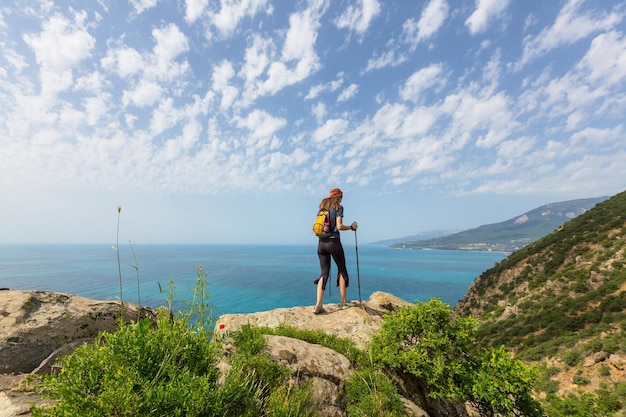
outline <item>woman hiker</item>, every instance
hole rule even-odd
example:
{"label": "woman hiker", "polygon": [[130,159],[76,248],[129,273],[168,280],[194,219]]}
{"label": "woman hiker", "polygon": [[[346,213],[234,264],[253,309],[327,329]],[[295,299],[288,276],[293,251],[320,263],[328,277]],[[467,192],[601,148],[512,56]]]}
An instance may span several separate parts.
{"label": "woman hiker", "polygon": [[340,307],[347,307],[346,290],[349,285],[349,279],[347,271],[344,251],[340,239],[340,231],[355,230],[359,227],[356,221],[349,225],[343,225],[343,216],[344,210],[341,204],[343,192],[338,188],[333,188],[330,192],[329,197],[322,200],[319,206],[320,210],[325,209],[329,211],[330,225],[331,233],[329,237],[319,237],[317,253],[319,258],[321,273],[320,277],[313,282],[317,285],[317,300],[314,310],[314,314],[318,314],[325,313],[322,302],[324,293],[329,276],[331,264],[331,256],[334,261],[338,269],[337,278],[337,285],[340,291]]}

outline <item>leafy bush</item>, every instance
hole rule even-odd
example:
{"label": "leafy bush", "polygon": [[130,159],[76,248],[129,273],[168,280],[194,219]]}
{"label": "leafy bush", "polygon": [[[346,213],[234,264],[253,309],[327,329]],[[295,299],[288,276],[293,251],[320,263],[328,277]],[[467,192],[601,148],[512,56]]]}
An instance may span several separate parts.
{"label": "leafy bush", "polygon": [[271,392],[267,401],[267,415],[273,417],[311,417],[312,391],[311,383],[309,382],[301,386],[296,386],[282,385],[275,390]]}
{"label": "leafy bush", "polygon": [[534,386],[537,391],[542,392],[548,394],[555,394],[558,390],[558,383],[550,378],[560,372],[559,368],[553,367],[548,367],[544,365],[537,368],[538,370],[538,377],[536,382]]}
{"label": "leafy bush", "polygon": [[95,343],[78,348],[73,354],[62,359],[60,372],[42,379],[44,393],[58,401],[48,409],[37,410],[37,416],[138,416],[151,414],[197,416],[208,415],[207,406],[215,396],[214,386],[218,376],[215,369],[218,348],[180,320],[171,321],[168,314],[160,314],[156,328],[152,330],[150,321],[146,319],[120,328],[115,334],[104,333],[98,338],[104,343]]}
{"label": "leafy bush", "polygon": [[576,373],[572,378],[572,382],[577,385],[582,386],[590,384],[591,381],[580,373]]}
{"label": "leafy bush", "polygon": [[353,372],[346,382],[346,395],[348,399],[347,414],[350,417],[398,417],[403,416],[403,404],[399,395],[393,383],[383,373],[370,369],[365,369]]}
{"label": "leafy bush", "polygon": [[464,397],[462,390],[457,384],[456,380],[462,380],[466,370],[464,366],[467,354],[474,342],[473,335],[478,324],[477,320],[470,317],[464,318],[456,318],[448,305],[437,299],[433,299],[427,303],[421,303],[411,307],[404,307],[394,314],[386,316],[380,330],[374,337],[371,344],[371,349],[374,360],[397,369],[403,369],[421,379],[431,391],[431,396],[436,399],[446,398],[456,400]]}
{"label": "leafy bush", "polygon": [[473,317],[457,317],[448,305],[437,299],[432,299],[428,302],[403,308],[394,314],[386,316],[379,331],[372,340],[371,349],[373,360],[384,365],[413,374],[427,389],[433,399],[446,399],[456,402],[470,401],[481,410],[481,415],[514,415],[518,413],[528,416],[541,416],[541,410],[537,402],[532,399],[531,392],[537,372],[510,356],[503,348],[475,349],[475,334],[478,323]]}
{"label": "leafy bush", "polygon": [[611,417],[622,408],[623,404],[615,393],[611,393],[605,390],[600,390],[598,397],[589,393],[581,393],[580,395],[570,394],[564,397],[559,397],[553,394],[548,395],[545,402],[546,403],[545,410],[548,416],[553,417]]}
{"label": "leafy bush", "polygon": [[582,354],[579,352],[575,350],[569,350],[564,352],[561,356],[561,360],[567,365],[571,367],[578,365],[582,360]]}
{"label": "leafy bush", "polygon": [[[122,324],[116,333],[102,333],[96,343],[84,345],[60,361],[61,372],[42,377],[41,388],[43,393],[56,401],[50,407],[33,409],[33,416],[76,417],[126,416],[133,417],[152,415],[165,416],[205,417],[240,416],[246,417],[271,416],[299,416],[312,415],[309,409],[311,396],[310,384],[292,388],[287,383],[288,369],[259,354],[264,342],[262,334],[250,327],[232,335],[238,348],[231,360],[231,368],[225,375],[223,383],[218,384],[217,360],[222,357],[220,343],[211,339],[211,316],[207,313],[206,272],[199,266],[194,296],[188,311],[181,311],[174,318],[168,310],[160,310],[155,325],[146,319],[127,325]],[[171,282],[168,304],[172,305],[173,284]]]}

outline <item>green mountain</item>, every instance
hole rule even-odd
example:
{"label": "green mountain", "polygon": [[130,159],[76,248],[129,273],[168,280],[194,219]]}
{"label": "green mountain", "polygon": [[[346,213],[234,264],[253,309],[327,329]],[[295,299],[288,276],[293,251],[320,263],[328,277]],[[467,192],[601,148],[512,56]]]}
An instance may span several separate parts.
{"label": "green mountain", "polygon": [[479,340],[487,346],[504,346],[522,360],[536,365],[540,371],[537,396],[544,399],[549,416],[626,416],[626,192],[622,192],[564,224],[555,231],[515,252],[476,279],[454,309],[460,314],[477,316],[482,320],[477,335]]}
{"label": "green mountain", "polygon": [[440,237],[423,240],[414,240],[394,243],[390,245],[391,248],[412,249],[468,250],[473,251],[492,251],[513,252],[553,231],[565,222],[586,212],[600,202],[604,201],[609,197],[600,197],[598,198],[580,199],[548,204],[503,222],[480,226],[476,228]]}

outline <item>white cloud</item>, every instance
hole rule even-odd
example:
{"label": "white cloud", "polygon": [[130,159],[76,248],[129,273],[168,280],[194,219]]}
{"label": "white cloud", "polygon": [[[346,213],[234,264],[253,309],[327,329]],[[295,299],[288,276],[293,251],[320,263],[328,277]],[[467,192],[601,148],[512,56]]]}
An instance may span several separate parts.
{"label": "white cloud", "polygon": [[185,21],[190,24],[195,22],[204,12],[210,0],[185,0]]}
{"label": "white cloud", "polygon": [[476,7],[472,14],[467,19],[465,23],[472,35],[484,32],[487,30],[489,24],[494,19],[498,18],[504,14],[511,0],[476,0]]}
{"label": "white cloud", "polygon": [[238,90],[234,86],[230,85],[230,80],[235,76],[235,72],[231,63],[224,59],[219,65],[213,68],[212,81],[212,89],[216,92],[221,94],[222,98],[220,107],[223,109],[227,109],[231,106],[238,94]]}
{"label": "white cloud", "polygon": [[380,12],[380,6],[377,0],[356,0],[356,3],[350,4],[346,9],[335,21],[336,26],[342,29],[346,28],[351,31],[353,31],[360,35],[364,34],[369,27],[371,22]]}
{"label": "white cloud", "polygon": [[[527,5],[528,15],[507,15],[511,1],[502,9],[489,2],[470,2],[477,12],[468,20],[446,0],[386,3],[355,0],[275,3],[275,12],[266,0],[184,0],[177,2],[84,2],[72,9],[47,1],[25,9],[3,4],[0,32],[0,156],[0,192],[15,196],[23,185],[54,189],[92,190],[102,195],[139,192],[143,196],[156,193],[186,197],[191,192],[209,201],[215,193],[262,194],[265,190],[293,191],[294,201],[305,200],[334,180],[363,193],[420,193],[435,189],[449,193],[536,192],[608,193],[622,186],[626,103],[626,39],[622,29],[624,8],[603,3],[563,1],[557,6]],[[529,62],[546,54],[545,62],[517,67],[519,72],[503,71],[503,63]],[[317,177],[313,173],[332,170],[332,179]],[[545,16],[545,10],[560,10],[558,18]],[[584,39],[572,33],[578,24]]]}
{"label": "white cloud", "polygon": [[326,141],[332,138],[342,134],[347,128],[348,124],[346,120],[340,119],[329,119],[323,125],[316,129],[312,136],[313,141],[319,143]]}
{"label": "white cloud", "polygon": [[247,90],[254,90],[254,84],[258,78],[262,75],[269,65],[274,54],[275,46],[271,39],[264,38],[258,35],[254,35],[252,43],[245,51],[244,64],[239,74],[240,77],[244,78]]}
{"label": "white cloud", "polygon": [[115,49],[109,49],[106,56],[101,61],[102,66],[106,69],[116,72],[120,77],[125,78],[127,77],[143,71],[144,65],[144,61],[140,53],[134,49],[129,47],[123,47]]}
{"label": "white cloud", "polygon": [[317,84],[312,86],[309,90],[309,91],[305,97],[305,100],[308,100],[316,98],[322,92],[326,89],[326,86],[322,84]]}
{"label": "white cloud", "polygon": [[125,91],[123,94],[123,103],[124,107],[132,104],[139,107],[151,106],[159,100],[162,94],[162,90],[159,84],[145,80],[143,80],[131,91]]}
{"label": "white cloud", "polygon": [[319,102],[312,106],[311,112],[315,117],[318,123],[320,123],[324,119],[327,114],[326,106],[323,102]]}
{"label": "white cloud", "polygon": [[286,126],[287,122],[284,118],[276,118],[264,111],[256,109],[251,112],[244,118],[238,120],[239,127],[243,127],[250,131],[253,138],[265,138],[270,137],[278,131]]}
{"label": "white cloud", "polygon": [[[381,146],[395,148],[396,145],[394,141],[398,139],[411,140],[419,140],[420,137],[428,133],[431,128],[435,125],[441,115],[439,110],[436,106],[430,107],[410,107],[406,105],[398,104],[384,104],[374,115],[371,120],[371,128],[375,134],[379,139],[377,143]],[[369,142],[366,146],[373,146]],[[385,139],[385,142],[381,142],[380,139]]]}
{"label": "white cloud", "polygon": [[516,139],[506,140],[502,142],[498,145],[498,156],[505,159],[518,159],[524,155],[529,153],[535,148],[537,141],[535,138],[527,137],[521,137]]}
{"label": "white cloud", "polygon": [[343,78],[344,74],[345,73],[341,72],[337,75],[337,79],[336,79],[325,84],[318,84],[312,85],[309,91],[305,97],[305,100],[313,99],[317,97],[322,93],[326,91],[334,92],[342,86],[344,81]]}
{"label": "white cloud", "polygon": [[108,84],[100,72],[95,71],[91,73],[78,78],[74,86],[74,90],[79,91],[83,91],[93,93],[97,93],[101,92],[103,88]]}
{"label": "white cloud", "polygon": [[81,61],[89,56],[95,44],[95,39],[90,35],[85,26],[86,12],[78,12],[73,15],[74,20],[73,22],[58,14],[53,15],[50,19],[43,23],[42,31],[39,35],[27,34],[23,36],[25,42],[31,47],[35,54],[37,62],[44,68],[51,70],[60,71],[70,68],[76,65]]}
{"label": "white cloud", "polygon": [[137,14],[140,14],[147,10],[156,6],[158,2],[158,0],[129,0],[130,3],[134,8]]}
{"label": "white cloud", "polygon": [[510,100],[502,91],[492,95],[482,95],[470,89],[466,89],[447,96],[443,102],[440,109],[451,121],[446,133],[454,149],[460,149],[473,138],[476,146],[487,148],[492,147],[508,137],[518,126],[513,113],[510,109]]}
{"label": "white cloud", "polygon": [[595,12],[580,9],[585,0],[568,0],[559,13],[553,25],[544,29],[535,36],[527,36],[524,40],[524,53],[516,65],[518,70],[531,61],[561,46],[570,45],[583,39],[594,33],[610,30],[620,23],[624,18],[624,12],[617,8],[610,13],[604,12]]}
{"label": "white cloud", "polygon": [[175,24],[170,24],[162,28],[153,30],[152,34],[156,42],[153,50],[158,62],[166,61],[170,61],[172,60],[182,53],[189,50],[188,41],[186,37]]}
{"label": "white cloud", "polygon": [[403,36],[406,42],[411,45],[411,50],[415,49],[419,43],[431,38],[441,28],[449,14],[449,8],[447,0],[430,0],[425,6],[418,22],[411,18],[405,21],[403,25]]}
{"label": "white cloud", "polygon": [[244,17],[252,17],[259,13],[264,11],[268,14],[272,13],[272,6],[267,6],[268,0],[220,0],[221,6],[220,11],[211,14],[212,23],[216,26],[222,36],[227,37],[231,35]]}
{"label": "white cloud", "polygon": [[623,83],[626,78],[624,61],[626,56],[626,41],[621,33],[615,32],[610,32],[596,36],[583,58],[563,76],[551,78],[548,73],[539,77],[527,87],[519,99],[520,107],[529,112],[540,111],[534,116],[538,119],[549,120],[553,123],[558,122],[562,123],[562,128],[570,130],[579,128],[582,122],[586,123],[595,116],[600,117],[611,117],[619,119],[626,109],[626,101],[619,95],[613,94],[615,87]]}
{"label": "white cloud", "polygon": [[427,67],[421,69],[413,73],[407,80],[400,90],[400,96],[403,100],[416,102],[423,101],[422,93],[429,88],[445,84],[445,78],[441,77],[442,69],[442,64],[432,64]]}
{"label": "white cloud", "polygon": [[626,78],[626,37],[622,32],[612,31],[604,34],[601,34],[594,38],[589,49],[579,64],[580,68],[588,73],[589,80],[595,83],[602,82],[607,88],[622,83]]}
{"label": "white cloud", "polygon": [[338,97],[336,102],[343,102],[348,100],[354,97],[358,92],[358,85],[357,85],[353,83],[342,91]]}
{"label": "white cloud", "polygon": [[21,72],[27,65],[24,57],[16,52],[15,50],[9,48],[4,45],[3,50],[4,57],[7,61],[17,72]]}
{"label": "white cloud", "polygon": [[86,121],[89,126],[96,126],[99,121],[105,116],[110,107],[108,101],[110,97],[107,94],[96,97],[91,97],[85,98],[83,102],[87,119]]}
{"label": "white cloud", "polygon": [[371,71],[383,68],[389,66],[393,67],[397,67],[403,64],[408,60],[408,56],[391,45],[386,49],[384,53],[369,59],[367,63],[366,67],[362,72],[363,74]]}
{"label": "white cloud", "polygon": [[153,51],[155,67],[148,67],[149,71],[154,72],[157,77],[164,79],[173,79],[182,74],[188,69],[188,65],[184,60],[182,64],[173,63],[174,59],[183,53],[189,50],[188,39],[175,24],[170,24],[162,28],[153,30],[152,34],[156,42]]}
{"label": "white cloud", "polygon": [[182,114],[174,105],[174,102],[172,98],[165,98],[160,101],[157,108],[153,110],[150,126],[150,131],[153,136],[157,136],[167,129],[171,128],[177,124],[181,118]]}
{"label": "white cloud", "polygon": [[328,4],[323,0],[315,0],[310,3],[308,9],[291,14],[289,18],[289,26],[281,54],[282,61],[276,61],[271,64],[267,72],[267,79],[259,85],[259,95],[272,95],[289,85],[302,81],[319,68],[320,64],[315,48],[317,33],[320,24],[319,20]]}
{"label": "white cloud", "polygon": [[624,126],[621,124],[611,128],[602,128],[586,127],[572,134],[571,139],[572,144],[575,148],[580,149],[582,154],[589,149],[597,149],[599,148],[610,152],[619,148],[618,144],[624,136]]}

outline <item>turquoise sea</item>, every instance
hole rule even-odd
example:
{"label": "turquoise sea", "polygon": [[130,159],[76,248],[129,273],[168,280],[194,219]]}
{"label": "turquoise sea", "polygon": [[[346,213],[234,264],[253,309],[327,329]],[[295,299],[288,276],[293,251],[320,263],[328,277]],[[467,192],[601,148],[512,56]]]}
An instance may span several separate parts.
{"label": "turquoise sea", "polygon": [[[118,254],[114,247],[106,244],[78,245],[0,245],[0,288],[56,291],[102,300],[120,298],[119,271],[121,270],[123,299],[154,307],[166,304],[168,294],[159,292],[159,284],[164,291],[173,280],[177,294],[175,306],[181,307],[184,301],[190,299],[195,282],[197,266],[202,265],[207,273],[214,314],[256,312],[270,309],[314,304],[316,288],[312,281],[320,274],[315,242],[309,245],[172,245],[120,244],[118,269]],[[344,242],[350,280],[348,295],[349,300],[367,299],[374,291],[388,292],[411,302],[423,301],[436,297],[453,306],[462,298],[473,280],[504,257],[502,253],[389,249],[381,246],[359,245]],[[338,288],[334,286],[336,271],[334,263],[331,272],[331,295],[326,291],[324,303],[339,303]]]}

